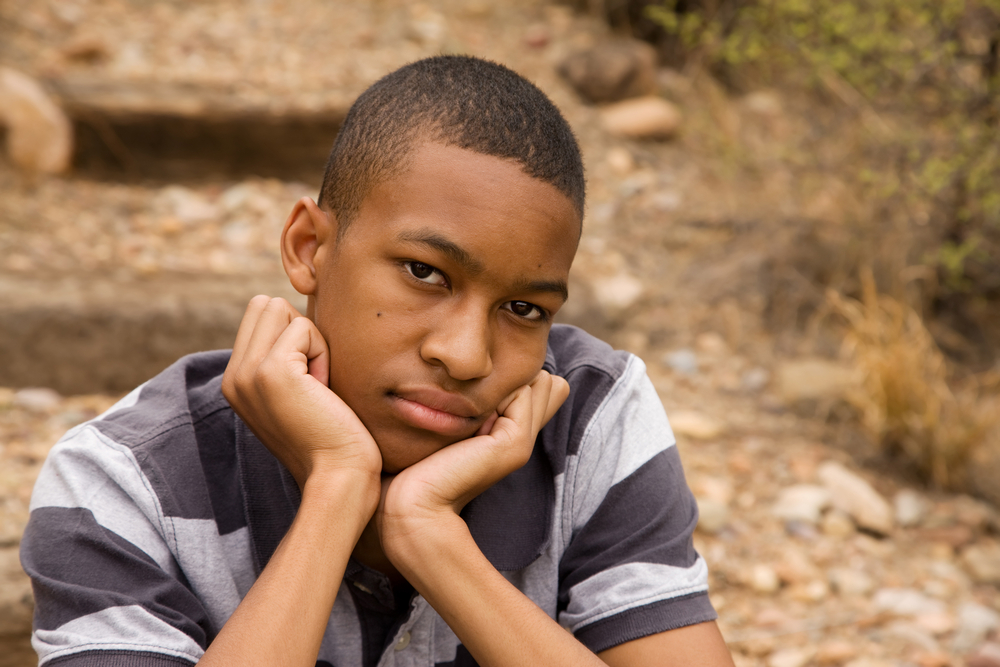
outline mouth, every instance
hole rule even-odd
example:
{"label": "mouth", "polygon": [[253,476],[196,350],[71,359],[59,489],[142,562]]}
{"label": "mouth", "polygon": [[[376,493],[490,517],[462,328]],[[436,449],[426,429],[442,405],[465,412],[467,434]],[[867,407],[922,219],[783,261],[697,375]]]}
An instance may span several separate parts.
{"label": "mouth", "polygon": [[469,401],[463,397],[433,389],[416,389],[386,393],[393,408],[402,421],[415,428],[443,435],[456,437],[467,435],[479,425],[481,415]]}

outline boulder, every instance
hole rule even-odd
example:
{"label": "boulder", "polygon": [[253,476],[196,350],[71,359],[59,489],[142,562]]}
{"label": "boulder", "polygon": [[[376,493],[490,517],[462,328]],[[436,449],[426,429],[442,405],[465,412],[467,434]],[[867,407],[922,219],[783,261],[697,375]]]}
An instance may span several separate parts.
{"label": "boulder", "polygon": [[572,86],[582,98],[592,103],[611,102],[653,93],[657,85],[656,52],[652,46],[637,40],[620,40],[602,44],[570,54],[558,65],[558,71]]}
{"label": "boulder", "polygon": [[647,96],[627,100],[606,106],[601,112],[601,121],[604,129],[612,135],[635,139],[668,139],[676,135],[681,125],[682,115],[677,107],[664,99],[654,96]]}
{"label": "boulder", "polygon": [[830,503],[830,493],[826,488],[815,485],[802,484],[789,487],[782,490],[772,508],[772,512],[776,517],[785,521],[801,521],[815,526],[819,523],[823,511]]}
{"label": "boulder", "polygon": [[962,553],[962,562],[976,583],[1000,585],[1000,544],[992,542],[981,542],[968,547]]}
{"label": "boulder", "polygon": [[42,173],[51,174],[66,171],[70,165],[73,147],[72,125],[66,116],[37,81],[25,74],[9,68],[0,67],[0,124],[7,127],[7,150],[12,162],[24,171],[34,174]]}
{"label": "boulder", "polygon": [[881,534],[887,534],[892,530],[894,522],[894,513],[892,507],[868,482],[839,463],[828,460],[820,466],[817,473],[821,482],[830,492],[832,504],[852,518],[859,527]]}

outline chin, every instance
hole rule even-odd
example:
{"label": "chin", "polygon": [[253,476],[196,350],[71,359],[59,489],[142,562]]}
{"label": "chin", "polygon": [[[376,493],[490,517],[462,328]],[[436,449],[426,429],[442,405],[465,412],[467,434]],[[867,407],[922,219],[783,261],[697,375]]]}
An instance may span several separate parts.
{"label": "chin", "polygon": [[400,437],[388,437],[384,440],[376,438],[382,457],[382,474],[396,474],[430,456],[443,448],[472,436],[471,432],[469,435],[460,437],[448,437],[426,434],[422,436]]}

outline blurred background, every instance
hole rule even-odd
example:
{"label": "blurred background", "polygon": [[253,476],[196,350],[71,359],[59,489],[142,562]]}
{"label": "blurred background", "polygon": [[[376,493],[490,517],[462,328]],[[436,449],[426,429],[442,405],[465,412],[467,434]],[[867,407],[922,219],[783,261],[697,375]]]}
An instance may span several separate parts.
{"label": "blurred background", "polygon": [[587,213],[568,304],[559,317],[643,358],[673,425],[702,516],[695,543],[710,565],[712,597],[738,666],[1000,666],[1000,364],[1000,0],[510,0],[451,0],[422,4],[398,1],[162,0],[0,0],[0,384],[0,667],[30,665],[31,591],[16,558],[34,478],[48,450],[67,428],[93,416],[186,352],[230,346],[246,302],[257,292],[286,297],[303,307],[282,273],[276,238],[296,198],[316,195],[327,153],[351,101],[376,79],[408,61],[439,53],[470,53],[503,62],[538,84],[562,110],[581,142],[589,184]]}

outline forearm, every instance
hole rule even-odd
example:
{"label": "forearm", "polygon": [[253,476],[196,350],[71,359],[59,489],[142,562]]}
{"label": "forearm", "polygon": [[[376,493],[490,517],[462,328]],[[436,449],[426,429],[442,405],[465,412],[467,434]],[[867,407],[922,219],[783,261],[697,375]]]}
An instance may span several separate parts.
{"label": "forearm", "polygon": [[378,477],[339,471],[331,474],[315,475],[306,482],[300,507],[293,523],[259,578],[204,655],[199,665],[314,665],[335,599],[351,552],[377,505],[379,494]]}
{"label": "forearm", "polygon": [[490,667],[536,664],[573,666],[604,665],[596,656],[509,582],[493,567],[479,549],[461,518],[451,514],[434,523],[425,530],[412,530],[395,539],[390,556],[398,569],[445,620],[481,666]]}

